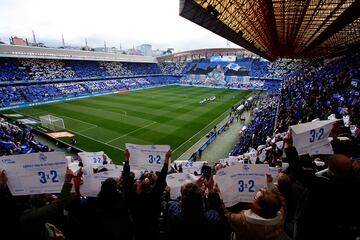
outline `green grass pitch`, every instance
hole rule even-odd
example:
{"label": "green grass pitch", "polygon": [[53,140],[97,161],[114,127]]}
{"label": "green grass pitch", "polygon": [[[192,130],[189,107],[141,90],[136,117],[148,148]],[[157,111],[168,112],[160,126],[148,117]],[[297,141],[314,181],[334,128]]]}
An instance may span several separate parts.
{"label": "green grass pitch", "polygon": [[[16,112],[36,119],[40,116],[49,114],[63,118],[67,131],[72,132],[80,143],[76,146],[86,151],[104,151],[116,163],[120,163],[123,159],[123,151],[125,143],[146,144],[169,144],[174,153],[172,159],[176,159],[185,151],[211,130],[213,126],[228,116],[231,107],[248,97],[253,92],[236,90],[174,86],[161,87],[102,96],[39,106],[29,108],[17,109]],[[216,101],[203,104],[198,103],[203,99],[213,95],[217,97]],[[69,142],[70,138],[60,138],[64,141]]]}

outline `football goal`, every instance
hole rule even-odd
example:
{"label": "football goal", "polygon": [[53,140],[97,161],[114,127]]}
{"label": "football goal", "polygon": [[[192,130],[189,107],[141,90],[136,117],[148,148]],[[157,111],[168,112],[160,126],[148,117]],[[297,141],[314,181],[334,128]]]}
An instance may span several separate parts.
{"label": "football goal", "polygon": [[46,115],[44,116],[40,116],[41,125],[44,127],[53,131],[57,131],[65,129],[65,127],[63,119],[55,116],[50,115]]}

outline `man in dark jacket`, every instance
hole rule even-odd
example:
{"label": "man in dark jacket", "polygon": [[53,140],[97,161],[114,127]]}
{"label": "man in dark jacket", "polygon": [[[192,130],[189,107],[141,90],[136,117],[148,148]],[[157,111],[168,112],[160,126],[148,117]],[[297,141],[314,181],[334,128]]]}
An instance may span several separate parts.
{"label": "man in dark jacket", "polygon": [[67,169],[63,186],[60,194],[57,201],[47,204],[44,200],[43,196],[38,195],[37,202],[36,206],[26,210],[22,213],[19,220],[20,224],[20,228],[24,238],[29,239],[44,239],[48,238],[46,229],[45,225],[51,224],[57,228],[61,228],[64,224],[64,208],[69,202],[71,198],[70,193],[72,186],[72,182],[73,174],[71,170]]}
{"label": "man in dark jacket", "polygon": [[125,151],[125,159],[123,171],[123,176],[124,182],[123,187],[126,199],[129,205],[132,218],[133,218],[135,240],[151,240],[159,238],[159,218],[161,207],[161,198],[166,186],[166,179],[171,153],[170,149],[166,154],[164,164],[159,174],[154,174],[142,180],[138,180],[134,186],[132,178],[130,176],[130,167],[129,162],[130,154],[128,150]]}
{"label": "man in dark jacket", "polygon": [[311,173],[309,173],[302,168],[297,151],[293,145],[291,130],[284,139],[286,144],[285,149],[286,156],[290,165],[290,169],[293,173],[297,180],[302,182],[309,190],[309,196],[305,205],[304,213],[295,229],[298,239],[355,239],[355,236],[359,236],[359,220],[360,184],[352,171],[352,162],[347,156],[339,154],[332,155],[329,159],[329,170],[327,175],[318,177]]}

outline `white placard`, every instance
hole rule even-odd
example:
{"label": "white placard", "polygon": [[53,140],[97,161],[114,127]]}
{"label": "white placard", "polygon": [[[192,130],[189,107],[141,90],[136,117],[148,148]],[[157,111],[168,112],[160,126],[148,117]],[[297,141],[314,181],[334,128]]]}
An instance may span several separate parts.
{"label": "white placard", "polygon": [[283,141],[280,141],[276,142],[276,144],[277,148],[282,150],[284,146],[284,142]]}
{"label": "white placard", "polygon": [[130,144],[126,144],[126,147],[130,153],[130,157],[129,161],[131,169],[145,171],[143,170],[154,171],[161,171],[165,161],[165,157],[166,153],[170,150],[170,145],[142,145]]}
{"label": "white placard", "polygon": [[123,166],[119,165],[111,164],[107,164],[100,167],[108,169],[106,171],[102,171],[98,173],[94,173],[94,168],[88,166],[83,168],[83,183],[80,187],[80,190],[81,194],[90,197],[96,197],[100,191],[101,187],[101,184],[108,178],[118,178],[122,175]]}
{"label": "white placard", "polygon": [[266,186],[266,175],[269,171],[268,165],[262,164],[236,164],[236,165],[219,170],[216,174],[216,178],[214,179],[220,189],[224,203],[226,207],[230,207],[240,202],[252,202],[257,191],[261,188]]}
{"label": "white placard", "polygon": [[245,157],[249,157],[249,160],[254,164],[255,164],[257,157],[257,151],[255,150],[256,151],[252,151],[248,153],[244,153],[243,156]]}
{"label": "white placard", "polygon": [[232,166],[236,164],[239,164],[240,163],[237,157],[230,156],[230,157],[223,159],[219,159],[219,162],[224,166]]}
{"label": "white placard", "polygon": [[259,155],[259,161],[263,163],[266,159],[266,151],[262,151]]}
{"label": "white placard", "polygon": [[95,167],[99,166],[103,164],[104,158],[103,159],[104,152],[102,151],[98,151],[100,152],[79,152],[78,155],[81,159],[84,167],[89,166]]}
{"label": "white placard", "polygon": [[269,172],[272,177],[273,181],[273,183],[276,183],[277,181],[277,179],[279,172],[280,171],[282,170],[278,168],[280,167],[269,167]]}
{"label": "white placard", "polygon": [[333,126],[333,123],[338,120],[325,120],[323,121],[317,121],[301,124],[295,125],[290,127],[292,132],[293,143],[297,150],[299,155],[310,154],[310,155],[323,154],[333,154],[333,150],[329,141],[328,138],[329,135]]}
{"label": "white placard", "polygon": [[67,160],[63,152],[49,152],[45,153],[36,153],[19,155],[0,157],[0,169],[5,170],[8,178],[8,183],[7,183],[12,195],[16,196],[21,195],[26,195],[48,193],[60,193],[64,182],[67,164]]}
{"label": "white placard", "polygon": [[174,200],[181,196],[181,191],[180,193],[181,188],[184,184],[196,182],[197,178],[195,175],[187,173],[175,173],[167,175],[166,181],[168,186],[170,187],[170,197],[173,201]]}
{"label": "white placard", "polygon": [[177,160],[173,162],[174,166],[176,164],[178,170],[180,165],[182,166],[182,171],[183,173],[187,173],[194,174],[194,172],[198,172],[196,173],[201,174],[201,169],[205,162],[206,163],[208,162],[204,161],[193,161],[181,160]]}

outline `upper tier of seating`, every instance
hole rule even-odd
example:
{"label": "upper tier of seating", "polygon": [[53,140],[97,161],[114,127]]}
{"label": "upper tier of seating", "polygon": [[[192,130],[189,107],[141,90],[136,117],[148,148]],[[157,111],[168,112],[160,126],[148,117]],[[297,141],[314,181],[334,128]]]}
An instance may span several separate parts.
{"label": "upper tier of seating", "polygon": [[125,78],[110,80],[82,81],[75,81],[52,83],[29,85],[12,86],[0,87],[0,107],[7,106],[21,102],[32,102],[36,100],[49,99],[53,98],[68,97],[87,94],[120,90],[125,89],[130,89],[154,85],[158,85],[169,84],[177,82],[178,78],[167,76],[158,76],[154,77]]}
{"label": "upper tier of seating", "polygon": [[162,73],[158,65],[154,63],[135,63],[125,62],[91,61],[69,60],[39,59],[32,59],[28,58],[24,59],[8,58],[0,58],[0,81],[4,81],[8,82],[15,81],[26,81],[33,80],[37,81],[60,80],[65,79],[90,78],[113,77],[124,77],[143,75],[158,74],[162,74]]}

